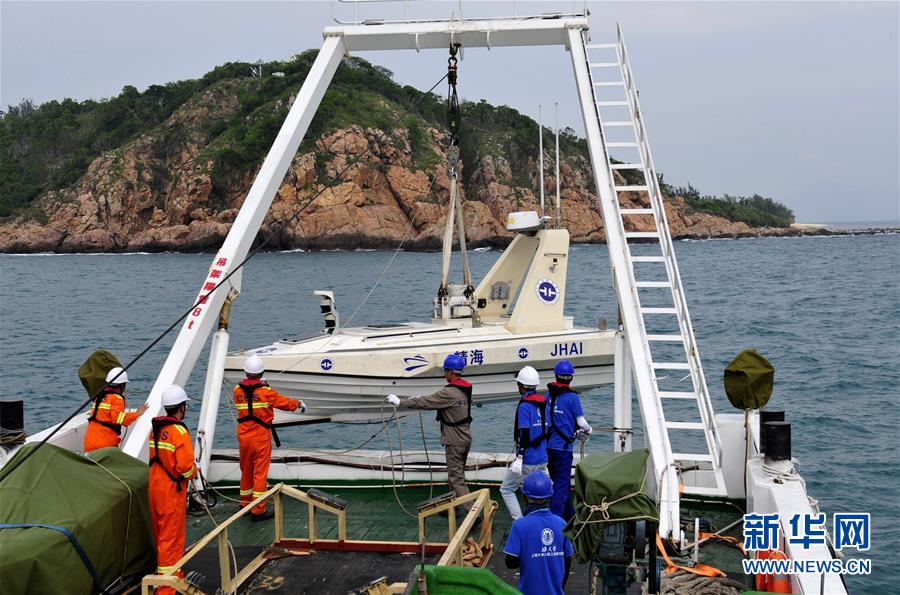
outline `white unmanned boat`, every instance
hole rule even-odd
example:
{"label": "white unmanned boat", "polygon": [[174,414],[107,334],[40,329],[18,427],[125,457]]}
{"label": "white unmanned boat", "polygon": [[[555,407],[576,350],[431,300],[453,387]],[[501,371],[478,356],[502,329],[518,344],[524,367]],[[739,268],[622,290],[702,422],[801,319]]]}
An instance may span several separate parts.
{"label": "white unmanned boat", "polygon": [[435,316],[430,323],[414,322],[347,328],[341,328],[332,292],[319,292],[327,326],[321,333],[295,340],[283,340],[264,347],[231,353],[225,363],[225,379],[235,383],[244,377],[243,362],[252,353],[264,357],[267,381],[279,392],[302,398],[308,409],[304,415],[278,411],[275,423],[329,420],[350,421],[378,418],[382,413],[384,396],[393,392],[402,395],[430,394],[445,385],[441,364],[449,353],[458,353],[467,361],[466,376],[474,385],[473,397],[476,403],[518,398],[512,378],[525,363],[538,369],[544,381],[551,381],[554,363],[568,357],[579,370],[579,387],[586,389],[613,382],[613,341],[616,332],[575,326],[572,317],[564,315],[569,236],[565,229],[545,229],[545,222],[535,212],[511,213],[507,228],[518,233],[479,285],[467,293],[467,284],[441,284],[448,290],[435,300]]}

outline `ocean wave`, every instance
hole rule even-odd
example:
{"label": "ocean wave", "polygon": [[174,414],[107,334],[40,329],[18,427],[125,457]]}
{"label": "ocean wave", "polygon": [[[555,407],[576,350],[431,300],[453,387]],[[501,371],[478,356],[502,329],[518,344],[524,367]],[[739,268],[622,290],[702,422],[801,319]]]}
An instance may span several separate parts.
{"label": "ocean wave", "polygon": [[72,253],[43,252],[33,253],[12,253],[0,254],[0,257],[70,257],[77,256],[81,257],[92,256],[126,256],[143,255],[172,254],[180,254],[176,252],[142,252],[94,252]]}

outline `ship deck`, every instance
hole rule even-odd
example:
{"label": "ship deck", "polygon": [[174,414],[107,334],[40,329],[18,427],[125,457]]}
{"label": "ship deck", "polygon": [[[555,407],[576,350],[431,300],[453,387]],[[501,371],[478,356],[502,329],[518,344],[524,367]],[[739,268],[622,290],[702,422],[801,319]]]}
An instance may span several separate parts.
{"label": "ship deck", "polygon": [[[320,551],[299,555],[275,556],[258,570],[241,588],[240,593],[260,593],[280,589],[293,593],[355,593],[374,579],[387,576],[388,583],[406,582],[420,559],[419,554],[407,553]],[[443,493],[443,486],[436,486],[433,490],[427,487],[398,487],[396,493],[390,488],[338,488],[328,492],[347,501],[347,539],[383,542],[416,542],[418,538],[417,520],[403,512],[397,500],[414,516],[418,503]],[[240,569],[274,542],[274,522],[256,523],[243,517],[229,528],[228,535]],[[495,487],[490,497],[501,504],[493,523],[493,554],[487,567],[508,584],[516,586],[516,571],[505,568],[503,550],[511,522]],[[751,585],[741,571],[741,551],[712,541],[701,548],[701,561],[724,571],[732,579]],[[731,504],[696,503],[684,502],[682,508],[683,518],[708,518],[714,528],[722,528],[740,518],[741,511]],[[214,593],[219,586],[219,558],[214,545],[205,549],[187,565],[186,570],[196,570],[207,577],[201,586],[205,593]],[[284,502],[284,536],[306,535],[308,528],[306,504],[287,498]],[[588,593],[589,564],[580,564],[574,559],[566,591],[570,593]],[[194,543],[214,528],[210,515],[203,511],[200,516],[189,516],[187,524],[188,544]],[[222,522],[238,510],[237,504],[222,497],[234,498],[237,494],[230,490],[222,490],[216,505],[209,510],[216,523]],[[337,539],[338,523],[331,515],[319,514],[316,518],[318,540]],[[448,539],[446,519],[434,518],[427,523],[427,541],[447,543]],[[436,563],[439,555],[428,554],[425,563]],[[725,534],[740,536],[739,526]]]}

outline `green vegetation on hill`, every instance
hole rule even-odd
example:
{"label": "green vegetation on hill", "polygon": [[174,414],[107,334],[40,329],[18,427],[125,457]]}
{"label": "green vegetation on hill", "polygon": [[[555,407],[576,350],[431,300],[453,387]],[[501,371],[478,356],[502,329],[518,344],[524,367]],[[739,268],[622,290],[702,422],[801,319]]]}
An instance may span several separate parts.
{"label": "green vegetation on hill", "polygon": [[[535,161],[540,150],[537,123],[531,118],[508,106],[494,106],[483,100],[477,102],[464,102],[461,107],[463,113],[460,148],[465,170],[472,172],[477,166],[476,160],[483,155],[502,156],[508,159],[512,172],[512,179],[505,181],[517,186],[528,187],[532,185],[529,179],[529,159]],[[577,137],[573,129],[567,128],[560,131],[560,156],[561,162],[574,155],[587,155],[587,140]],[[544,129],[545,152],[553,154],[553,131]]]}
{"label": "green vegetation on hill", "polygon": [[[77,182],[99,154],[119,147],[158,126],[189,99],[222,80],[239,80],[237,88],[238,110],[230,117],[224,118],[207,130],[209,144],[204,155],[216,164],[212,173],[214,187],[221,189],[260,165],[287,114],[290,100],[302,84],[318,52],[310,50],[287,61],[272,62],[262,65],[267,77],[250,78],[250,63],[233,62],[217,67],[200,79],[152,86],[142,93],[127,85],[119,96],[102,101],[51,101],[37,107],[27,100],[0,115],[0,218],[27,210],[36,198],[49,191],[63,188]],[[418,165],[433,165],[433,152],[429,150],[424,123],[440,126],[445,110],[442,99],[393,82],[390,71],[357,58],[349,58],[342,63],[312,122],[301,150],[311,150],[318,136],[352,124],[368,128],[386,129],[400,113],[418,100],[416,113],[405,120]],[[279,71],[285,76],[270,76]]]}
{"label": "green vegetation on hill", "polygon": [[707,213],[728,219],[735,222],[743,222],[755,227],[789,227],[795,220],[793,211],[789,208],[773,199],[764,197],[757,194],[748,197],[732,196],[726,194],[722,197],[707,195],[701,195],[699,191],[689,184],[685,187],[672,187],[662,182],[661,187],[665,193],[671,196],[682,196],[690,207],[697,211]]}
{"label": "green vegetation on hill", "polygon": [[100,101],[89,100],[79,103],[69,99],[48,102],[38,106],[27,100],[9,108],[0,118],[0,217],[4,217],[29,206],[42,193],[70,185],[79,179],[93,160],[102,152],[114,149],[162,122],[203,86],[201,81],[182,81],[163,85],[151,85],[143,94],[131,86],[126,86],[118,97]]}
{"label": "green vegetation on hill", "polygon": [[[101,101],[51,101],[37,107],[27,100],[0,113],[0,218],[23,213],[41,216],[33,201],[47,192],[67,187],[81,179],[90,163],[104,152],[116,149],[159,126],[185,103],[221,81],[232,81],[238,108],[205,130],[206,142],[199,159],[212,161],[213,196],[223,195],[235,182],[259,168],[318,52],[311,50],[287,60],[263,64],[263,78],[250,77],[251,63],[231,62],[215,68],[200,79],[151,86],[142,93],[127,85],[119,96]],[[438,160],[426,128],[446,129],[446,104],[441,96],[397,84],[390,71],[358,58],[344,59],[321,103],[300,150],[311,152],[320,136],[351,125],[386,130],[405,110],[412,110],[400,124],[407,129],[415,168],[429,170]],[[466,172],[475,171],[482,155],[506,158],[513,176],[504,182],[514,186],[533,187],[529,164],[538,154],[537,124],[529,117],[508,106],[492,106],[484,101],[463,103],[460,152]],[[663,193],[683,196],[692,208],[756,226],[788,226],[793,220],[793,212],[770,198],[701,196],[694,187],[674,188],[662,183]],[[577,137],[572,129],[560,132],[561,160],[587,156],[586,140]],[[320,150],[315,161],[322,181],[329,154]],[[177,140],[178,130],[162,133],[160,143]],[[552,132],[545,129],[546,151],[552,147]],[[165,146],[160,148],[159,160],[166,159]]]}
{"label": "green vegetation on hill", "polygon": [[[353,56],[343,61],[323,98],[300,149],[304,151],[313,150],[315,141],[322,135],[350,125],[385,130],[406,110],[418,101],[415,112],[406,118],[402,125],[409,129],[412,148],[417,164],[427,164],[430,152],[423,123],[433,123],[443,111],[442,99],[435,95],[427,95],[409,86],[401,86],[394,82],[390,71]],[[232,116],[210,130],[210,146],[206,155],[216,164],[212,173],[214,188],[223,190],[234,180],[259,166],[276,135],[290,107],[290,101],[302,84],[316,56],[316,51],[310,50],[284,62],[272,62],[262,66],[265,73],[279,72],[285,75],[245,80],[239,91],[239,108]],[[245,77],[251,65],[244,63],[229,63],[214,70],[203,78]]]}

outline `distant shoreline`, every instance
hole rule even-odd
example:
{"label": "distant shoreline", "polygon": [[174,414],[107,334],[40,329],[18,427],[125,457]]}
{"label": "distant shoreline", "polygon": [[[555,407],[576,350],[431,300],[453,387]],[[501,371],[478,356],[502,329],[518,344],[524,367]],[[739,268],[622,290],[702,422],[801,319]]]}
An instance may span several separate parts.
{"label": "distant shoreline", "polygon": [[[689,234],[674,237],[672,241],[718,241],[752,239],[815,237],[844,237],[874,235],[887,235],[900,234],[900,224],[889,224],[885,226],[850,228],[839,227],[835,224],[796,223],[791,225],[790,232],[777,234],[757,233],[736,235],[698,236]],[[109,256],[175,254],[202,254],[215,255],[216,251],[199,250],[195,251],[175,251],[169,250],[149,251],[138,251],[108,252],[0,252],[0,256]],[[377,248],[356,248],[352,249],[330,248],[326,249],[308,248],[275,249],[263,251],[268,254],[287,253],[370,252],[393,252],[396,248],[391,247],[381,247]],[[470,251],[489,251],[506,249],[492,242],[487,245],[468,246]],[[412,253],[436,253],[440,250],[409,248],[400,251]],[[571,242],[572,246],[606,245],[602,242]]]}
{"label": "distant shoreline", "polygon": [[850,221],[848,222],[816,223],[795,223],[790,226],[793,228],[802,231],[812,231],[824,229],[831,231],[853,231],[863,233],[872,232],[896,231],[900,230],[900,221]]}

